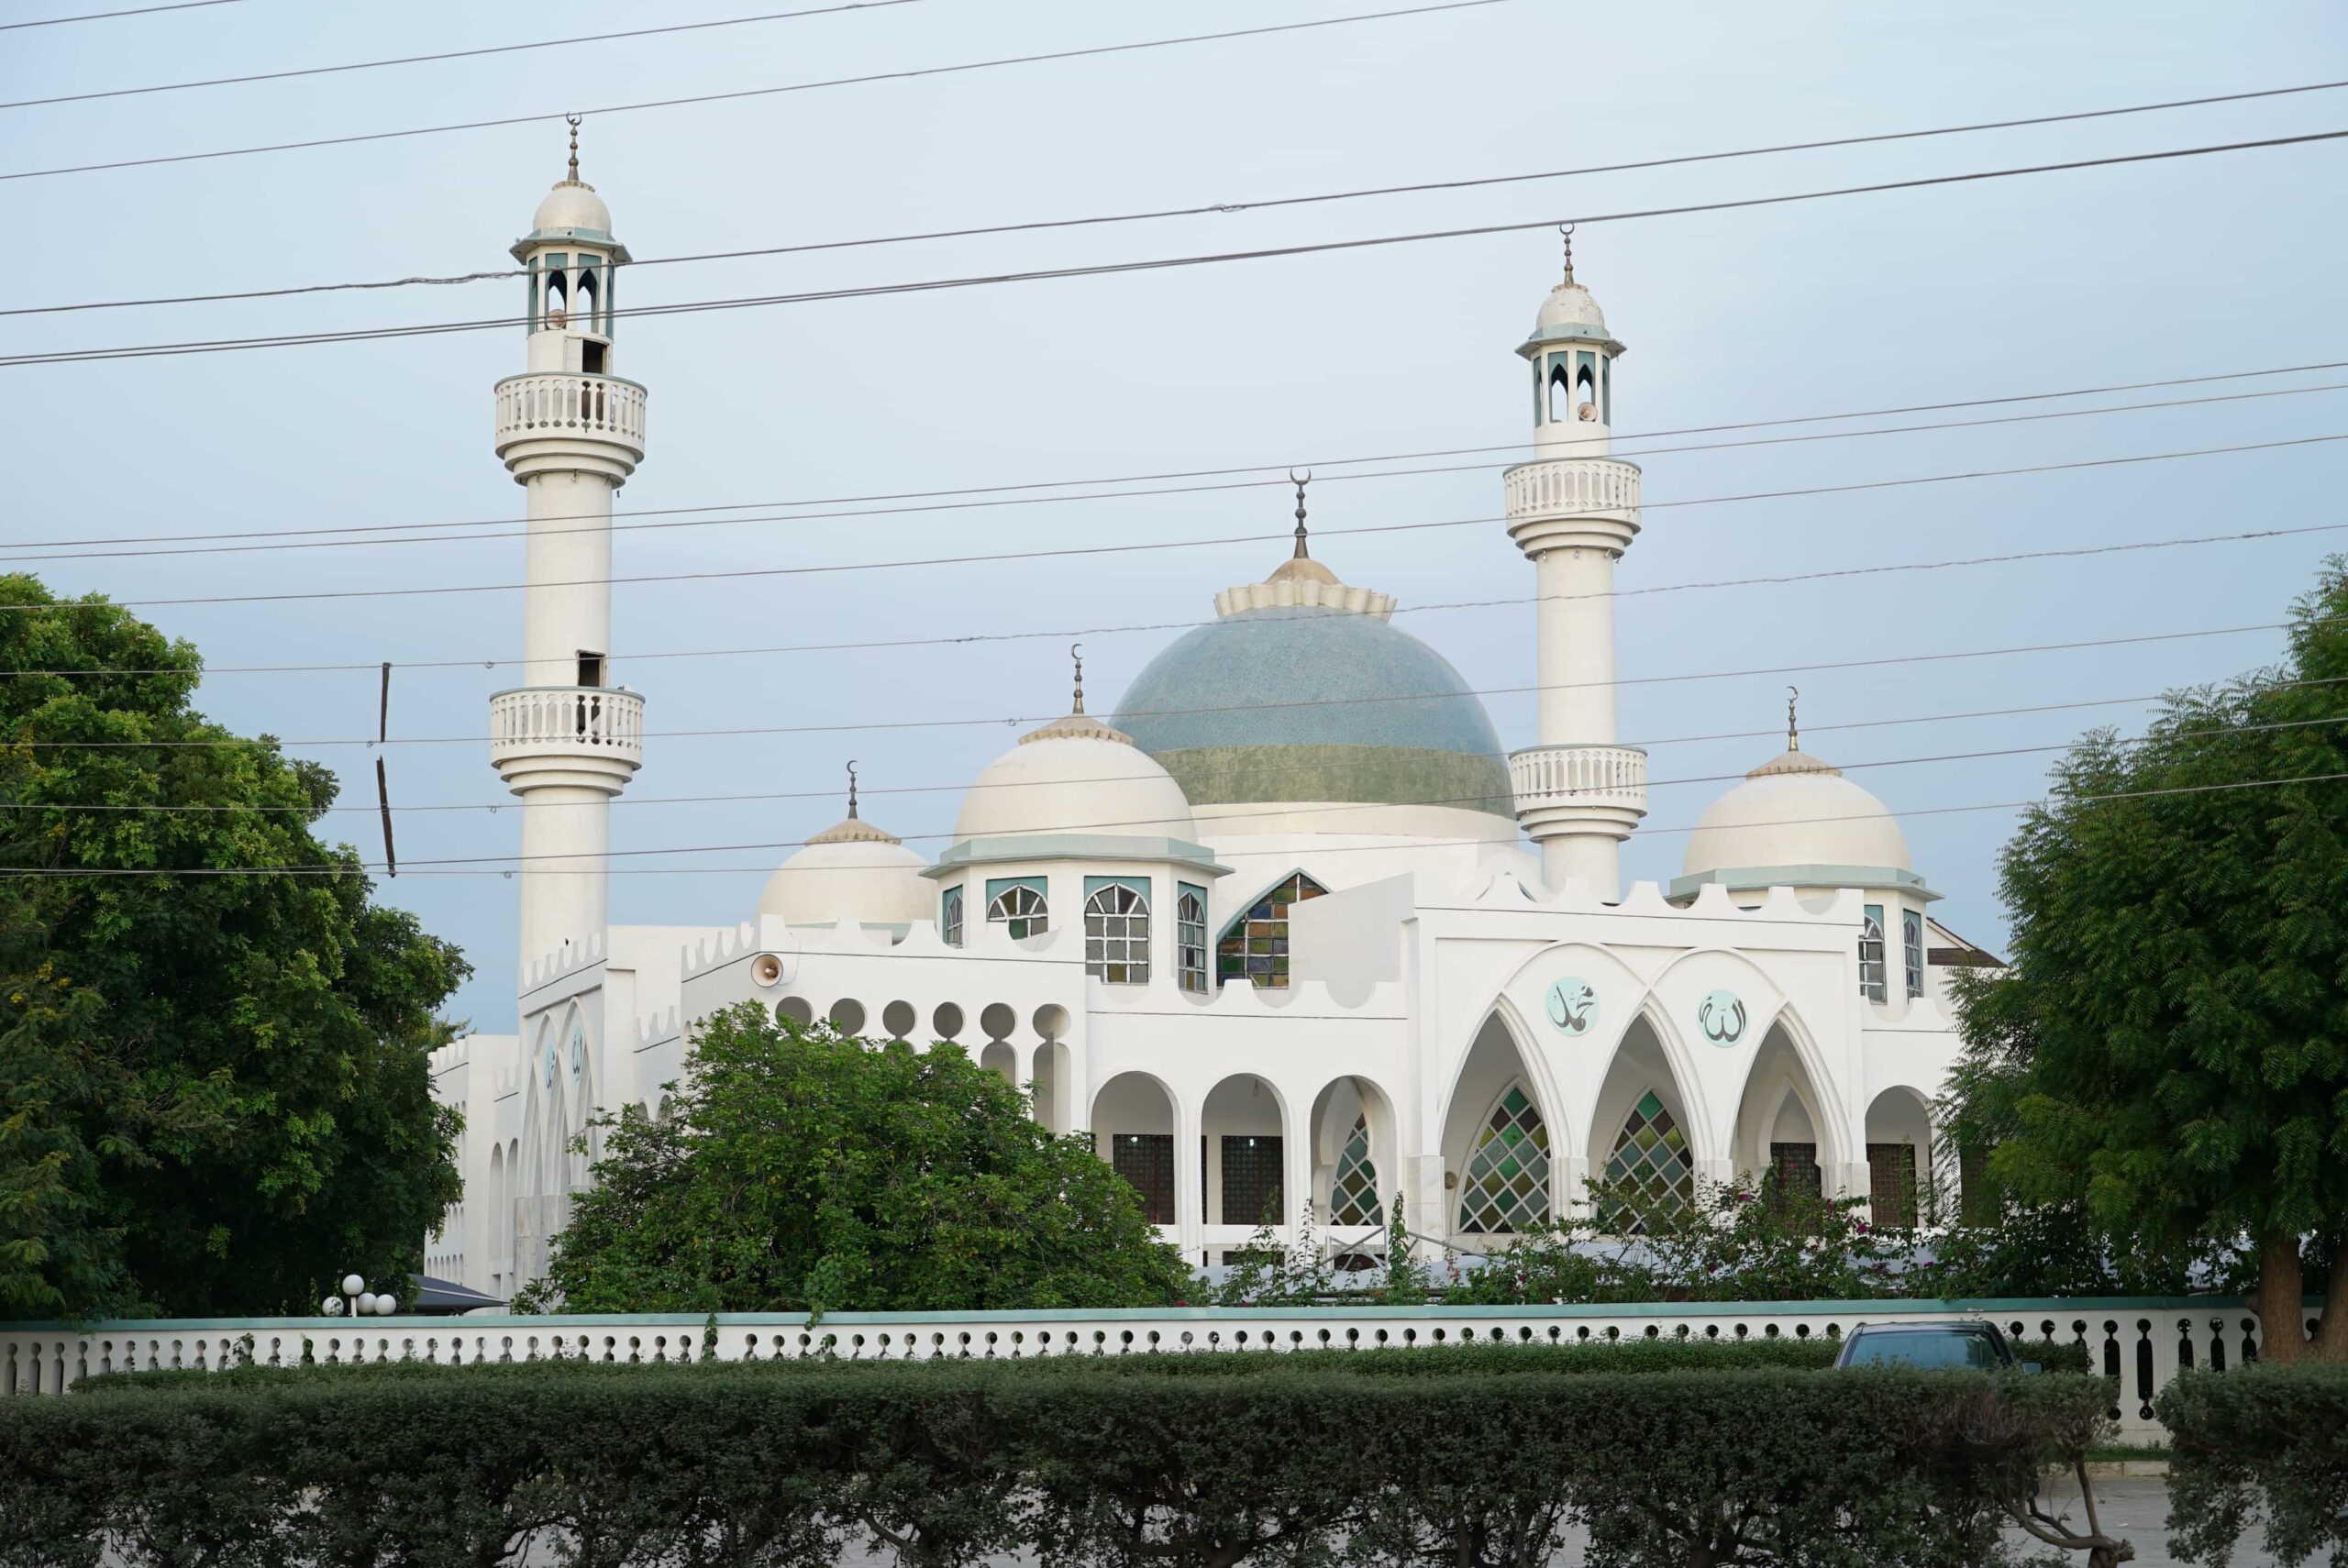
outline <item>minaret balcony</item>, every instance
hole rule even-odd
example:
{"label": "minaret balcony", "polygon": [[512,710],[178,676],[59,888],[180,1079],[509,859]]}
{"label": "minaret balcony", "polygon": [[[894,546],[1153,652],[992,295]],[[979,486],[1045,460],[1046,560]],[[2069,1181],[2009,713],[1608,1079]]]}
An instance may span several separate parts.
{"label": "minaret balcony", "polygon": [[511,787],[521,788],[523,783],[575,784],[617,791],[642,763],[644,697],[630,690],[590,687],[531,687],[500,691],[491,698],[491,758]]}
{"label": "minaret balcony", "polygon": [[1642,749],[1628,745],[1542,745],[1513,752],[1510,757],[1510,772],[1517,815],[1527,834],[1537,841],[1566,832],[1601,831],[1625,838],[1646,811],[1647,756]]}
{"label": "minaret balcony", "polygon": [[551,371],[508,377],[495,386],[495,449],[519,480],[535,471],[584,468],[624,480],[644,454],[646,391],[640,384],[612,376]]}
{"label": "minaret balcony", "polygon": [[1532,557],[1558,548],[1596,547],[1621,554],[1639,530],[1641,471],[1634,463],[1610,458],[1581,457],[1541,459],[1513,466],[1504,473],[1505,511],[1511,536]]}

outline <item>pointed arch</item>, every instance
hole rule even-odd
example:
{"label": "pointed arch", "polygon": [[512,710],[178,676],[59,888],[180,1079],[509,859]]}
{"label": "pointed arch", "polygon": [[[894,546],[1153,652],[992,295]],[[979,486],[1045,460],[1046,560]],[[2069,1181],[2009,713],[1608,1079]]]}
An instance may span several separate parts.
{"label": "pointed arch", "polygon": [[1286,988],[1290,983],[1289,910],[1293,904],[1326,895],[1328,889],[1300,867],[1270,885],[1222,928],[1216,949],[1217,987],[1245,977],[1260,988]]}
{"label": "pointed arch", "polygon": [[1556,1176],[1567,1143],[1553,1095],[1540,1073],[1537,1054],[1526,1048],[1523,1022],[1504,998],[1497,999],[1461,1060],[1444,1120],[1441,1145],[1446,1185],[1446,1225],[1456,1233],[1478,1236],[1506,1234],[1551,1220],[1560,1210]]}
{"label": "pointed arch", "polygon": [[1390,1098],[1375,1081],[1357,1075],[1333,1079],[1314,1099],[1311,1121],[1311,1168],[1317,1209],[1332,1231],[1346,1233],[1334,1238],[1350,1249],[1375,1244],[1375,1232],[1388,1225],[1390,1196],[1400,1189],[1397,1129]]}
{"label": "pointed arch", "polygon": [[1879,1228],[1912,1228],[1927,1217],[1933,1169],[1933,1143],[1934,1132],[1930,1102],[1921,1091],[1906,1085],[1895,1085],[1881,1090],[1868,1105],[1864,1124],[1871,1220]]}
{"label": "pointed arch", "polygon": [[[1591,1180],[1600,1185],[1631,1185],[1653,1197],[1693,1201],[1699,1164],[1707,1146],[1697,1104],[1690,1098],[1695,1075],[1687,1071],[1661,1009],[1651,996],[1624,1031],[1602,1078],[1593,1108],[1589,1143]],[[1601,1225],[1611,1225],[1602,1207],[1599,1216]]]}
{"label": "pointed arch", "polygon": [[[1817,1150],[1816,1164],[1829,1173],[1859,1158],[1846,1118],[1834,1093],[1837,1084],[1799,1010],[1786,1003],[1763,1028],[1738,1095],[1738,1110],[1731,1135],[1731,1162],[1739,1172],[1767,1169],[1774,1164],[1767,1145],[1771,1142],[1798,1142],[1786,1112],[1789,1101],[1799,1111],[1790,1121],[1807,1122]],[[1771,1139],[1772,1125],[1783,1135]]]}

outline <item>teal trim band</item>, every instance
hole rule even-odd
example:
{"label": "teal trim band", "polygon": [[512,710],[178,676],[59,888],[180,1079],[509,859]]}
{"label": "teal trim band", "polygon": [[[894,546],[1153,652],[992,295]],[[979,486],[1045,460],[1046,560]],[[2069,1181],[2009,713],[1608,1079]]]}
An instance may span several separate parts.
{"label": "teal trim band", "polygon": [[1212,878],[1228,875],[1231,868],[1215,862],[1212,852],[1201,845],[1166,837],[1063,834],[977,838],[953,844],[920,875],[934,879],[958,875],[967,868],[990,863],[1075,860],[1133,862],[1166,862]]}
{"label": "teal trim band", "polygon": [[1545,345],[1567,342],[1594,344],[1610,355],[1618,356],[1627,351],[1626,346],[1611,337],[1602,328],[1573,323],[1537,330],[1529,336],[1516,351],[1522,356],[1531,359]]}
{"label": "teal trim band", "polygon": [[1892,867],[1811,864],[1775,867],[1721,868],[1675,878],[1667,888],[1667,898],[1692,898],[1704,884],[1717,883],[1737,891],[1781,886],[1799,888],[1858,889],[1890,888],[1933,902],[1944,896],[1929,889],[1919,873]]}
{"label": "teal trim band", "polygon": [[[2043,1316],[2153,1310],[2238,1314],[2250,1312],[2241,1296],[2214,1296],[1827,1300],[1536,1305],[1518,1307],[1446,1306],[1133,1309],[826,1313],[814,1329],[923,1324],[1121,1323],[1136,1321],[1398,1320],[1507,1320],[1605,1318],[1652,1319],[1667,1323],[1696,1318],[1789,1316],[1859,1319],[1966,1312]],[[422,1316],[359,1319],[327,1318],[141,1320],[95,1320],[79,1324],[54,1321],[0,1323],[0,1333],[126,1334],[317,1331],[371,1335],[381,1327],[395,1324],[460,1332],[491,1330],[648,1327],[697,1329],[714,1319],[720,1326],[809,1325],[807,1315],[789,1313],[666,1313]],[[2303,1308],[2320,1308],[2321,1295],[2305,1295]]]}
{"label": "teal trim band", "polygon": [[1121,876],[1086,876],[1083,879],[1083,894],[1088,900],[1096,893],[1109,887],[1124,887],[1139,895],[1146,906],[1152,901],[1151,880],[1145,877]]}
{"label": "teal trim band", "polygon": [[1041,877],[1019,877],[1013,878],[988,879],[985,884],[985,897],[989,907],[1004,892],[1013,889],[1025,889],[1048,900],[1047,878]]}

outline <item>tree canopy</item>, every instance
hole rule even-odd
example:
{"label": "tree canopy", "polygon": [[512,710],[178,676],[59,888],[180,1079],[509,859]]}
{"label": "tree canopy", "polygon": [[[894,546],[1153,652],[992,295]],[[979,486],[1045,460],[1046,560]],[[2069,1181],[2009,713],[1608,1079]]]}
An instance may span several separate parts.
{"label": "tree canopy", "polygon": [[[2285,663],[2219,687],[2173,694],[2142,739],[2094,733],[2058,765],[2050,800],[2027,813],[2001,864],[2001,894],[2012,918],[2012,965],[2000,976],[1966,987],[1966,1055],[1957,1077],[1955,1135],[1990,1145],[1988,1174],[2021,1203],[2068,1206],[2114,1246],[2158,1267],[2233,1246],[2253,1251],[2271,1358],[2291,1358],[2308,1348],[2296,1326],[2307,1265],[2328,1262],[2330,1301],[2348,1304],[2348,563],[2335,558],[2295,611]],[[2348,1359],[2348,1309],[2326,1312],[2312,1348],[2329,1359]]]}
{"label": "tree canopy", "polygon": [[599,1123],[604,1141],[592,1188],[577,1197],[569,1227],[556,1239],[547,1275],[524,1294],[522,1306],[579,1311],[901,1310],[1129,1307],[1179,1302],[1192,1289],[1192,1274],[1145,1220],[1132,1188],[1096,1155],[1089,1134],[1050,1135],[1031,1119],[1027,1097],[951,1043],[868,1043],[820,1025],[781,1024],[753,1002],[714,1016],[699,1025],[686,1075],[658,1121],[631,1108]]}
{"label": "tree canopy", "polygon": [[349,1269],[385,1283],[420,1263],[424,1235],[458,1195],[454,1116],[430,1100],[427,1052],[450,1033],[434,1012],[469,970],[454,948],[424,933],[411,915],[376,905],[354,852],[325,845],[312,833],[338,789],[330,772],[209,723],[190,705],[202,669],[196,652],[103,600],[57,601],[30,576],[0,576],[0,1318],[154,1311],[194,1316],[303,1309]]}

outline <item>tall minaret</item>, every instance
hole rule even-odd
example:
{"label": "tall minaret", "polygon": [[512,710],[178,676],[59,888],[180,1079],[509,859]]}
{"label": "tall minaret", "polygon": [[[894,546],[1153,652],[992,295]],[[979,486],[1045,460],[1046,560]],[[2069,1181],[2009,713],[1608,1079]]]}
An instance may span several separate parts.
{"label": "tall minaret", "polygon": [[1544,879],[1553,891],[1578,878],[1603,900],[1620,897],[1619,847],[1645,812],[1645,753],[1615,744],[1613,565],[1639,531],[1639,469],[1610,456],[1614,367],[1625,346],[1611,337],[1593,296],[1575,280],[1567,225],[1563,281],[1550,292],[1520,353],[1532,364],[1535,458],[1505,472],[1506,513],[1511,536],[1534,563],[1537,571],[1538,745],[1512,755],[1511,770],[1519,823],[1542,851]]}
{"label": "tall minaret", "polygon": [[522,686],[492,697],[492,760],[523,805],[520,953],[523,966],[604,934],[607,913],[606,867],[610,803],[641,763],[643,699],[613,682],[610,603],[612,497],[643,457],[645,390],[612,375],[614,270],[631,257],[613,237],[608,208],[579,177],[577,121],[572,118],[569,172],[538,204],[532,231],[511,249],[528,272],[526,372],[500,381],[495,389],[495,451],[525,490],[527,524]]}

